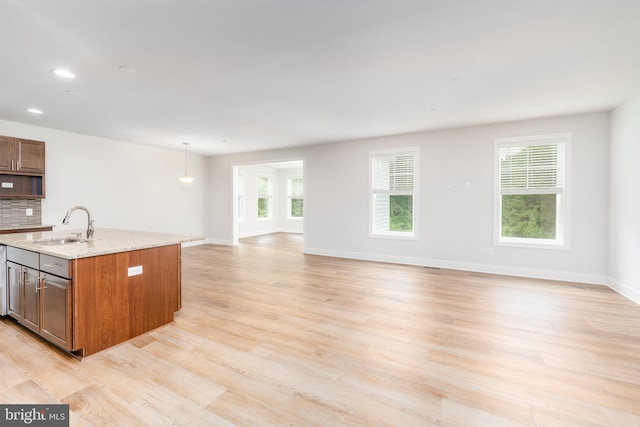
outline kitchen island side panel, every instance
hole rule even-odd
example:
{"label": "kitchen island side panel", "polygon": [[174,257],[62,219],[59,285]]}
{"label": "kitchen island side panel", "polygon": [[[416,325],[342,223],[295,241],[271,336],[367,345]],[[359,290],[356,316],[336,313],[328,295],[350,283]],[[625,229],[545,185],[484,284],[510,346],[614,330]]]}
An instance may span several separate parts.
{"label": "kitchen island side panel", "polygon": [[74,259],[73,296],[74,301],[73,336],[73,349],[82,356],[86,356],[123,342],[173,321],[175,312],[180,309],[181,278],[180,255],[180,244],[152,248],[84,258]]}

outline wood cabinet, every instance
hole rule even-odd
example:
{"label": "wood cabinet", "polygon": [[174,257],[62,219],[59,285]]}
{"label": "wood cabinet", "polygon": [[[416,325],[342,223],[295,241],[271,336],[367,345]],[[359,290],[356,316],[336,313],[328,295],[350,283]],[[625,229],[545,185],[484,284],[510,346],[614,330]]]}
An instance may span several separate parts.
{"label": "wood cabinet", "polygon": [[5,173],[28,174],[45,174],[45,143],[42,141],[37,141],[4,136],[0,136],[0,172]]}
{"label": "wood cabinet", "polygon": [[0,198],[26,198],[33,199],[44,198],[45,194],[45,190],[44,175],[27,175],[5,174],[0,173]]}
{"label": "wood cabinet", "polygon": [[9,315],[28,328],[60,347],[79,356],[84,357],[123,342],[173,321],[175,313],[181,308],[181,244],[163,246],[69,260],[7,246],[8,306]]}
{"label": "wood cabinet", "polygon": [[181,244],[171,245],[79,259],[74,260],[73,271],[73,307],[74,311],[73,345],[76,355],[87,356],[145,333],[173,321],[175,313],[181,308]]}
{"label": "wood cabinet", "polygon": [[45,198],[45,142],[5,136],[0,136],[0,198]]}

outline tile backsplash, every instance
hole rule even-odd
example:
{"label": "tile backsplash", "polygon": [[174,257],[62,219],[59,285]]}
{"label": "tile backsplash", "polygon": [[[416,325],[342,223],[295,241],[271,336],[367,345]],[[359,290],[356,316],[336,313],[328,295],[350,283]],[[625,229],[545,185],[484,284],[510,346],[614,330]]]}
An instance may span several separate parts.
{"label": "tile backsplash", "polygon": [[[4,228],[30,226],[32,225],[37,226],[41,225],[42,219],[42,214],[41,199],[0,199],[0,228]],[[33,215],[29,216],[26,215],[27,209],[32,209]]]}

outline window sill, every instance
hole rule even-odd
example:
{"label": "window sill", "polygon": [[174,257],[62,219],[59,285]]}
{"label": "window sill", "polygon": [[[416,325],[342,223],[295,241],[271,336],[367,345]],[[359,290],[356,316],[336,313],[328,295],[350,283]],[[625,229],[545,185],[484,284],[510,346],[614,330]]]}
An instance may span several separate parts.
{"label": "window sill", "polygon": [[418,240],[418,236],[413,233],[396,233],[382,234],[378,233],[374,234],[375,233],[370,233],[369,237],[372,238],[390,239],[395,240]]}
{"label": "window sill", "polygon": [[504,238],[494,242],[494,246],[503,247],[508,247],[527,248],[534,249],[557,250],[570,250],[570,244],[564,243],[554,240],[545,241],[542,239],[532,239],[520,238],[504,239]]}

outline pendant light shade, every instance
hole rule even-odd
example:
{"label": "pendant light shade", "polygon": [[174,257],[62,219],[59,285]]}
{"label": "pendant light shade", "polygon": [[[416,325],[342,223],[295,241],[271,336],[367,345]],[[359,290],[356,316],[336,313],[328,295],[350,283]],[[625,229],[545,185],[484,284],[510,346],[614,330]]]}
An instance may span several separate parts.
{"label": "pendant light shade", "polygon": [[187,142],[182,142],[185,147],[185,173],[184,175],[179,177],[179,180],[184,183],[190,183],[194,181],[194,178],[189,176],[188,173],[188,146],[191,145]]}

